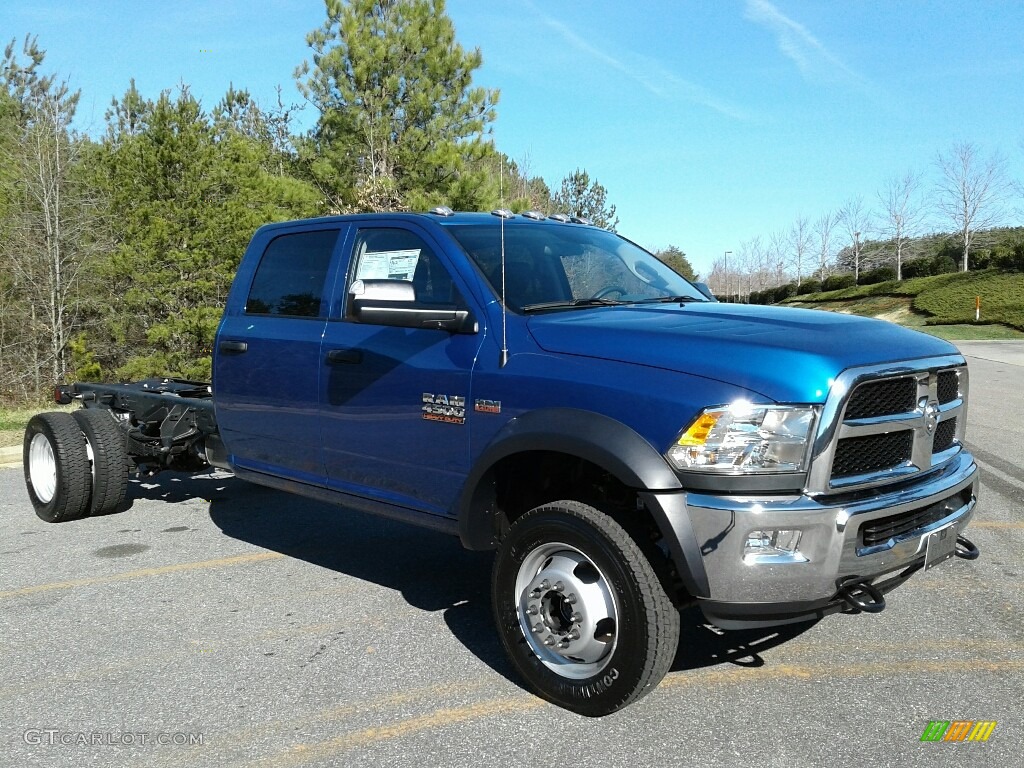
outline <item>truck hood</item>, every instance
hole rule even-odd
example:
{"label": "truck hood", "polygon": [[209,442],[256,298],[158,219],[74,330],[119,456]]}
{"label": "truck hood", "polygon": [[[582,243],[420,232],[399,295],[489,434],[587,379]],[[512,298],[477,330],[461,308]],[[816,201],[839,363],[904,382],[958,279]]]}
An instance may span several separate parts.
{"label": "truck hood", "polygon": [[688,303],[591,308],[534,315],[528,318],[528,328],[540,347],[549,352],[585,356],[673,370],[741,386],[777,402],[823,403],[833,379],[846,368],[958,353],[955,347],[946,341],[883,321],[817,310],[718,303]]}

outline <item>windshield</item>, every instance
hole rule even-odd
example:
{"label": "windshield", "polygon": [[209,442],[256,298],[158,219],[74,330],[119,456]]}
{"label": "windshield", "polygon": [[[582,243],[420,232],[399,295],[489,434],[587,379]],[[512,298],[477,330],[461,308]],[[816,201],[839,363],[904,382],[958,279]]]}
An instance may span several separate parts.
{"label": "windshield", "polygon": [[[504,227],[506,305],[515,312],[601,304],[632,303],[657,300],[706,301],[705,297],[691,284],[651,254],[632,243],[606,230],[577,225],[507,222]],[[502,297],[501,250],[502,237],[500,222],[486,225],[453,225],[446,227],[482,271],[497,296]]]}

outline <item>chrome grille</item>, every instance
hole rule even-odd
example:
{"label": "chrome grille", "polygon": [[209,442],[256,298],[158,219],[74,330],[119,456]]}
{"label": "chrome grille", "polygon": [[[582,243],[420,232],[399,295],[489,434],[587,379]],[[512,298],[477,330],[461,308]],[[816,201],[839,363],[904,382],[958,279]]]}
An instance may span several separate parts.
{"label": "chrome grille", "polygon": [[819,421],[806,489],[811,494],[866,489],[906,479],[951,460],[961,450],[969,388],[968,371],[962,357],[951,355],[898,363],[885,364],[843,371],[832,384]]}
{"label": "chrome grille", "polygon": [[939,453],[948,449],[953,445],[955,439],[957,422],[956,417],[942,422],[937,426],[935,430],[932,451],[933,454]]}
{"label": "chrome grille", "polygon": [[950,403],[959,397],[959,379],[956,370],[946,370],[938,373],[937,382],[937,399],[940,404]]}
{"label": "chrome grille", "polygon": [[879,472],[897,467],[910,461],[913,444],[913,431],[905,430],[900,432],[847,438],[839,441],[835,455],[832,474],[833,478],[842,478]]}
{"label": "chrome grille", "polygon": [[860,419],[908,413],[914,410],[916,402],[917,380],[910,376],[900,378],[864,383],[858,386],[851,397],[846,409],[846,420]]}

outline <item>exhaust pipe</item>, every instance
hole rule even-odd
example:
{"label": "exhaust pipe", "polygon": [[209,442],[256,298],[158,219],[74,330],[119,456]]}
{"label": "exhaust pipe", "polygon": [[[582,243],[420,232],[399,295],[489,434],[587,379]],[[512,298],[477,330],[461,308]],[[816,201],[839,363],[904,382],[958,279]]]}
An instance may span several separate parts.
{"label": "exhaust pipe", "polygon": [[886,606],[885,599],[881,592],[867,580],[848,583],[839,588],[837,596],[856,612],[880,613]]}
{"label": "exhaust pipe", "polygon": [[955,546],[955,552],[956,557],[968,560],[974,560],[978,558],[980,554],[979,548],[972,542],[963,535],[958,535]]}

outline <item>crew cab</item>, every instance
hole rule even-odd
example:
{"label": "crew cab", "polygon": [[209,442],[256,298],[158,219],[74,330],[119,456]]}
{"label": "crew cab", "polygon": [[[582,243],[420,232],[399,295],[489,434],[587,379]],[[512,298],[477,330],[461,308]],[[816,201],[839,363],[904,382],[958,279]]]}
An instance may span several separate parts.
{"label": "crew cab", "polygon": [[631,241],[576,218],[529,212],[459,213],[442,208],[423,214],[365,214],[269,224],[257,230],[239,266],[214,343],[212,383],[168,378],[123,384],[77,383],[58,387],[57,400],[83,404],[76,412],[40,414],[27,425],[24,446],[26,483],[37,515],[54,523],[122,508],[129,472],[229,470],[241,479],[339,505],[338,515],[359,509],[450,533],[472,550],[496,550],[491,592],[498,635],[515,668],[540,696],[586,716],[612,713],[653,689],[669,669],[678,649],[680,608],[696,604],[716,626],[727,629],[813,620],[834,612],[871,613],[885,608],[885,594],[916,573],[979,551],[963,534],[974,513],[979,489],[977,465],[963,445],[970,385],[966,360],[946,341],[881,321],[809,310],[720,303]]}

